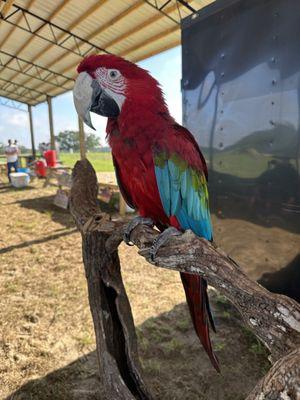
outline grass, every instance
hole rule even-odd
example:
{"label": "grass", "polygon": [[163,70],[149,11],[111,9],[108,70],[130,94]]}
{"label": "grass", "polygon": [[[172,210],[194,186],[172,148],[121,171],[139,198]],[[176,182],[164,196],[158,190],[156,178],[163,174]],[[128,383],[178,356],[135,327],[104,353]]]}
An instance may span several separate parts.
{"label": "grass", "polygon": [[[86,154],[89,161],[90,161],[94,168],[96,172],[112,172],[114,171],[111,154],[110,152],[101,153],[91,152],[90,152]],[[68,166],[73,167],[76,162],[80,159],[80,154],[78,153],[65,153],[61,152],[59,156],[64,165]]]}
{"label": "grass", "polygon": [[[0,192],[0,217],[3,233],[0,246],[4,251],[0,258],[0,382],[0,399],[8,398],[35,400],[69,400],[93,398],[103,398],[98,378],[93,325],[89,307],[86,280],[82,263],[82,245],[80,233],[74,231],[74,225],[70,214],[55,207],[52,203],[56,188],[43,186],[43,181],[36,180],[30,189],[21,191],[10,189]],[[242,328],[239,316],[235,317],[226,299],[210,292],[212,307],[218,327],[218,333],[212,337],[222,369],[222,376],[215,373],[195,334],[188,311],[179,274],[152,267],[137,253],[136,248],[122,245],[118,249],[123,277],[137,327],[139,349],[145,377],[156,399],[191,400],[211,400],[219,398],[234,400],[243,399],[269,367],[264,348],[256,338]],[[219,236],[230,239],[230,249],[237,243],[248,250],[242,261],[246,262],[255,251],[248,241],[241,242],[241,234],[235,243],[228,233],[244,228],[241,222],[220,220],[221,229]],[[94,158],[108,161],[110,154],[90,154]],[[69,164],[76,162],[76,155],[67,154]],[[290,242],[285,238],[279,238],[279,242]],[[255,236],[266,237],[255,230]],[[291,249],[296,246],[293,241]]]}

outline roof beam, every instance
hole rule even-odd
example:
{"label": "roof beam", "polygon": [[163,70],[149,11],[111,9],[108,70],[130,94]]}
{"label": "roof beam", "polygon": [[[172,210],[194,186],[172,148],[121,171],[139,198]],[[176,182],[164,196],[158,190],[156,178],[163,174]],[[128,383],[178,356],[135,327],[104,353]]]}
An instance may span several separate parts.
{"label": "roof beam", "polygon": [[[19,88],[24,89],[24,92],[21,93],[23,93],[27,92],[31,94],[34,92],[35,93],[39,96],[36,97],[43,96],[45,96],[45,94],[35,89],[25,86],[18,84],[14,82],[9,81],[1,77],[0,76],[0,81],[5,82],[3,86],[0,88],[3,90],[7,90],[8,87],[13,86],[15,89],[16,87]],[[33,96],[30,97],[33,98]]]}
{"label": "roof beam", "polygon": [[[85,39],[80,37],[57,25],[17,5],[13,5],[17,12],[12,13],[4,18],[0,17],[6,22],[14,26],[17,26],[19,29],[29,33],[46,41],[82,57],[88,52],[92,51],[90,50],[104,52],[109,53],[104,49],[94,44]],[[65,38],[61,43],[57,39],[57,32],[62,32],[67,35],[67,39],[71,39],[75,45],[71,48],[65,45],[67,40]],[[26,26],[17,25],[13,18],[9,18],[16,14],[21,14],[24,18],[26,22]],[[35,30],[30,24],[31,20],[38,21],[42,21],[44,24]],[[47,28],[47,32],[42,33],[44,27]],[[80,48],[85,44],[85,49],[84,51]],[[50,33],[51,36],[46,35]]]}
{"label": "roof beam", "polygon": [[[106,2],[109,0],[99,0],[98,2],[91,7],[83,14],[76,20],[71,24],[67,27],[68,31],[70,31],[80,23],[86,18],[88,17],[98,9]],[[46,52],[50,50],[53,45],[54,44],[50,43],[44,48],[36,55],[35,55],[31,61],[32,62],[34,62]],[[58,8],[50,15],[49,20],[50,21],[68,4],[70,0],[68,0],[63,2],[60,8]],[[32,36],[29,41],[24,44],[16,53],[18,54],[26,48],[34,38],[36,36]],[[57,41],[59,42],[64,38],[66,38],[66,34],[67,33],[63,32],[57,36]],[[10,79],[14,80],[15,79],[17,75],[15,75]],[[26,84],[29,81],[25,79],[24,83]]]}
{"label": "roof beam", "polygon": [[22,108],[26,103],[25,103],[18,101],[13,100],[9,98],[3,97],[0,96],[0,106],[2,106],[14,109],[19,111],[26,112],[27,112],[27,110]]}
{"label": "roof beam", "polygon": [[[150,18],[146,21],[136,26],[130,30],[116,37],[116,38],[109,42],[105,44],[105,48],[109,48],[115,45],[125,39],[126,39],[153,24],[164,18],[164,14],[157,14]],[[165,10],[165,14],[166,14],[173,12],[177,7],[177,5],[172,5]]]}
{"label": "roof beam", "polygon": [[[2,70],[7,69],[17,72],[14,76],[9,79],[13,82],[17,76],[26,76],[31,79],[35,79],[59,88],[64,87],[68,90],[70,88],[63,86],[68,82],[72,82],[75,80],[67,76],[33,63],[22,58],[13,55],[0,49],[0,67]],[[1,55],[5,57],[12,57],[16,62],[16,67],[4,63],[1,59]],[[24,86],[29,80],[22,83]],[[49,81],[51,77],[53,80]]]}
{"label": "roof beam", "polygon": [[[26,95],[20,94],[14,89],[10,90],[4,89],[0,87],[0,92],[1,92],[7,93],[9,98],[17,101],[22,102],[22,100],[18,100],[22,98],[27,99],[31,102],[35,102],[35,99]],[[26,103],[28,103],[27,101]],[[1,93],[0,94],[1,96]]]}
{"label": "roof beam", "polygon": [[[111,26],[127,16],[131,13],[133,12],[144,4],[144,0],[138,0],[135,4],[129,7],[118,15],[99,28],[88,36],[86,40],[88,40],[88,41],[102,33],[105,30]],[[76,61],[78,62],[72,64],[72,66],[69,66],[62,71],[63,74],[71,69],[76,67],[80,61]],[[53,60],[49,65],[48,63],[47,68],[51,68],[56,62],[56,60]],[[61,58],[61,59],[67,56],[67,54]]]}
{"label": "roof beam", "polygon": [[[91,7],[77,19],[70,24],[67,29],[70,31],[91,15],[107,2],[109,0],[98,0],[98,2],[96,3]],[[31,61],[33,63],[39,58],[46,52],[50,50],[52,46],[51,42],[47,47],[42,49],[39,53],[35,55]],[[58,34],[57,40],[60,41],[67,36],[66,35],[63,31],[59,36]],[[25,84],[29,82],[29,80],[25,80],[24,83]],[[18,75],[15,75],[11,78],[14,79]]]}
{"label": "roof beam", "polygon": [[189,4],[194,0],[173,0],[175,1],[175,5],[173,5],[173,11],[177,10],[178,19],[174,19],[165,8],[172,0],[166,0],[164,4],[161,6],[158,5],[157,0],[144,0],[144,2],[161,13],[163,16],[167,17],[180,26],[182,18],[180,10],[180,6],[185,8],[187,12],[187,10],[188,10],[190,14],[198,12],[198,11]]}
{"label": "roof beam", "polygon": [[180,29],[179,28],[178,26],[174,26],[170,28],[166,30],[165,30],[158,34],[153,36],[134,46],[133,46],[122,52],[121,52],[120,56],[125,57],[129,54],[134,52],[135,51],[152,43],[159,40],[168,35],[176,32]]}
{"label": "roof beam", "polygon": [[[12,27],[12,28],[8,33],[2,40],[0,43],[0,48],[1,50],[7,41],[11,36],[14,32],[16,28],[16,27],[20,22],[22,18],[22,15],[19,15],[16,22],[15,23],[16,25]],[[27,8],[30,8],[33,3],[36,0],[30,0],[28,4],[27,3]],[[4,17],[6,17],[6,15],[1,15]],[[0,18],[0,24],[1,22],[2,18],[1,20]]]}
{"label": "roof beam", "polygon": [[[71,0],[64,0],[66,1],[62,1],[62,3],[57,7],[56,7],[54,11],[50,14],[49,19],[50,20],[56,16],[70,1]],[[29,40],[25,41],[25,43],[19,47],[19,48],[15,53],[19,55],[24,49],[30,45],[35,36],[34,35],[30,37]],[[36,29],[35,28],[35,33],[45,26],[44,22],[42,22],[40,26]],[[29,22],[27,21],[26,21],[27,23]],[[1,45],[0,47],[1,49]],[[14,79],[13,77],[12,79]],[[28,7],[27,8],[28,10]]]}
{"label": "roof beam", "polygon": [[[169,3],[167,2],[161,7],[158,6],[157,1],[153,1],[155,2],[153,3],[149,0],[143,0],[144,2],[156,10],[164,16],[170,19],[170,20],[176,24],[180,24],[180,18],[179,21],[170,16],[167,12],[162,9]],[[177,8],[177,4],[175,4],[175,9]]]}
{"label": "roof beam", "polygon": [[1,10],[1,14],[4,18],[8,13],[13,4],[13,1],[15,0],[7,0],[5,4],[3,6]]}
{"label": "roof beam", "polygon": [[113,18],[105,24],[103,25],[95,31],[90,34],[87,39],[90,40],[95,37],[99,35],[107,29],[121,20],[139,8],[144,5],[144,0],[138,0],[137,2]]}
{"label": "roof beam", "polygon": [[[170,43],[159,48],[160,49],[153,50],[150,52],[146,53],[144,57],[143,56],[143,60],[153,56],[170,49],[175,47],[181,44],[181,39],[176,39],[178,40],[173,41]],[[134,62],[141,61],[140,57],[139,59],[136,58],[132,60]]]}
{"label": "roof beam", "polygon": [[196,9],[191,6],[187,0],[177,0],[178,2],[184,6],[190,11],[193,13],[196,13],[197,11]]}
{"label": "roof beam", "polygon": [[[143,5],[143,0],[139,0],[132,6],[131,6],[124,11],[122,12],[118,15],[110,20],[95,31],[88,35],[87,40],[90,40],[96,36],[100,35],[103,32],[110,27],[118,22]],[[55,59],[53,62],[48,65],[48,67],[50,67],[56,63]],[[77,65],[76,63],[75,66]]]}
{"label": "roof beam", "polygon": [[[145,28],[159,21],[165,17],[165,15],[160,13],[151,18],[135,27],[129,31],[119,36],[113,40],[105,44],[104,47],[107,49],[111,47],[125,39],[141,31]],[[73,69],[78,65],[79,61],[68,66],[61,72],[64,74]],[[170,6],[165,9],[165,13],[170,13],[177,9],[177,4]],[[124,11],[123,18],[128,14],[128,9]],[[93,32],[93,35],[98,35],[99,31],[102,27],[97,31]],[[55,60],[50,64],[48,64],[48,68],[55,64]],[[123,17],[119,14],[119,20]],[[176,29],[179,29],[178,25],[176,25]],[[139,46],[143,46],[142,42]],[[143,2],[145,5],[144,1]],[[150,43],[150,38],[149,41]]]}

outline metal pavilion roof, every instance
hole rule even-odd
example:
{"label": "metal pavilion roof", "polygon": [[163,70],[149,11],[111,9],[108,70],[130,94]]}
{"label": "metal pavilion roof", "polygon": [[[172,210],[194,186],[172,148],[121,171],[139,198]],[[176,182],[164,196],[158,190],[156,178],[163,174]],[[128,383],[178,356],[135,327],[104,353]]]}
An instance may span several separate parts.
{"label": "metal pavilion roof", "polygon": [[82,58],[88,54],[97,53],[111,53],[119,55],[136,62],[144,59],[180,44],[180,23],[181,19],[199,10],[215,0],[67,0],[0,0],[0,96],[31,105],[35,105],[46,100],[47,96],[55,96],[71,89],[76,75],[76,67]]}

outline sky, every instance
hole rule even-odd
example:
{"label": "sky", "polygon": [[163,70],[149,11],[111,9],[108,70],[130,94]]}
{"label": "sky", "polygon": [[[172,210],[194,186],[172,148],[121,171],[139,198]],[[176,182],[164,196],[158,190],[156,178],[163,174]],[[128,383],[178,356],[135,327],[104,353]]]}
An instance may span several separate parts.
{"label": "sky", "polygon": [[[152,57],[139,63],[140,66],[148,70],[160,83],[164,92],[166,100],[172,115],[180,123],[182,114],[180,83],[181,77],[181,47],[177,47]],[[6,143],[9,138],[18,140],[19,144],[31,148],[28,112],[19,111],[0,105],[0,142]],[[61,131],[68,130],[78,130],[78,118],[73,103],[72,91],[53,98],[54,131],[56,135]],[[47,103],[43,103],[33,107],[33,119],[36,147],[42,142],[49,142],[50,138]],[[85,132],[95,132],[100,138],[102,144],[105,145],[105,134],[106,118],[97,115],[92,113],[92,119],[96,132],[85,126]]]}

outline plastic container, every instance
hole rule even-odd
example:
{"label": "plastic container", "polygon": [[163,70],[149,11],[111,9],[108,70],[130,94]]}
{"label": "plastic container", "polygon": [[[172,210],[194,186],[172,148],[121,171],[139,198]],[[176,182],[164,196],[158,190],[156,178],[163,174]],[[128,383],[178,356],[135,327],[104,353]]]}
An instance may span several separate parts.
{"label": "plastic container", "polygon": [[30,182],[30,178],[28,174],[23,172],[16,172],[14,173],[10,173],[10,178],[12,186],[17,187],[15,188],[20,188],[28,186],[29,182]]}
{"label": "plastic container", "polygon": [[43,153],[43,154],[46,161],[48,167],[56,167],[57,163],[56,152],[55,150],[48,150]]}
{"label": "plastic container", "polygon": [[40,177],[46,177],[46,162],[43,160],[37,160],[35,164],[35,171],[37,176]]}
{"label": "plastic container", "polygon": [[21,172],[25,173],[30,174],[30,169],[28,168],[23,168],[19,167],[18,169],[17,167],[17,172]]}

